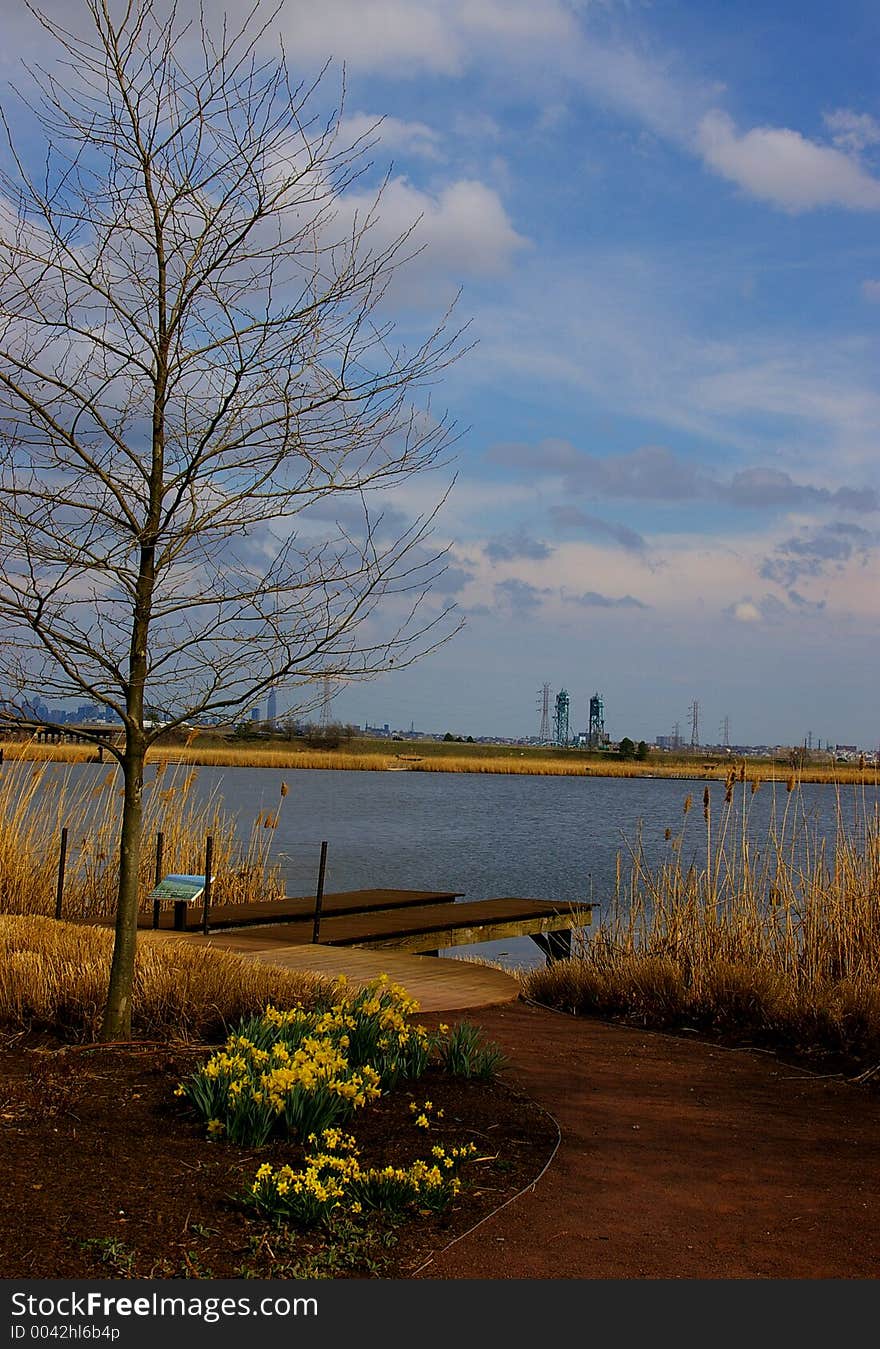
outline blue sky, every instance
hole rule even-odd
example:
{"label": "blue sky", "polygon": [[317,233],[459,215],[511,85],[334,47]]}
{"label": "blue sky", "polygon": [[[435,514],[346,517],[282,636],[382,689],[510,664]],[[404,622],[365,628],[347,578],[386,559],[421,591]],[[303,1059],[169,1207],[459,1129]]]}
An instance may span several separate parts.
{"label": "blue sky", "polygon": [[[434,393],[462,428],[453,489],[436,534],[451,550],[445,587],[467,622],[454,640],[413,668],[337,694],[333,713],[343,719],[502,737],[537,733],[541,685],[568,689],[575,726],[586,724],[589,696],[601,692],[612,736],[689,733],[688,706],[699,700],[702,740],[716,741],[726,716],[734,743],[879,742],[877,702],[880,391],[877,386],[880,313],[880,107],[876,79],[880,10],[873,4],[762,3],[499,0],[290,0],[280,20],[292,64],[312,75],[328,57],[346,72],[346,129],[354,135],[384,116],[373,158],[376,176],[391,164],[381,226],[391,234],[420,216],[421,253],[401,275],[392,297],[403,332],[419,332],[457,290],[475,344]],[[394,509],[421,508],[443,483],[419,480],[395,495]],[[24,53],[38,48],[18,17]]]}

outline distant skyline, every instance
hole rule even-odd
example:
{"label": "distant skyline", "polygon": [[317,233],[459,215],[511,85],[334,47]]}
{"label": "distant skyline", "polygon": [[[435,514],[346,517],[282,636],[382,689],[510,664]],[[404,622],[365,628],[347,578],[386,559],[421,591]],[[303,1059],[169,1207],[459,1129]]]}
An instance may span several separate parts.
{"label": "distant skyline", "polygon": [[[333,700],[334,718],[510,737],[537,733],[541,684],[570,693],[573,727],[584,729],[591,693],[603,694],[610,735],[650,740],[679,724],[687,742],[689,704],[699,699],[703,741],[718,741],[725,716],[733,743],[880,743],[876,686],[880,652],[880,388],[880,95],[876,77],[880,8],[861,0],[830,6],[810,0],[662,0],[658,3],[562,0],[290,0],[279,20],[292,65],[307,79],[332,59],[322,94],[330,104],[345,64],[345,133],[355,138],[385,116],[352,209],[390,169],[379,230],[389,237],[421,216],[414,240],[426,246],[402,272],[388,299],[404,333],[419,333],[456,293],[476,347],[432,391],[462,429],[454,464],[395,493],[384,503],[387,521],[429,507],[458,474],[434,536],[450,553],[432,605],[454,601],[466,621],[462,633],[414,667],[342,689]],[[43,40],[30,15],[2,0],[5,38],[0,77],[16,78],[18,55],[39,61]],[[205,0],[206,15],[247,12],[242,4]]]}

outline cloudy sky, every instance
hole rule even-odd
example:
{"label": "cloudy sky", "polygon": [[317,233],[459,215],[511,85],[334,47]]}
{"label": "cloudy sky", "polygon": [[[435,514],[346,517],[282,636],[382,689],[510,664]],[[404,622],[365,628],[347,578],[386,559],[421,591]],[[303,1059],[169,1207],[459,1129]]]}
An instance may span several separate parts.
{"label": "cloudy sky", "polygon": [[[690,735],[689,707],[699,701],[701,741],[716,742],[727,717],[732,743],[878,743],[880,436],[880,105],[876,77],[880,11],[870,0],[774,0],[322,0],[289,0],[281,22],[291,62],[309,75],[331,57],[331,82],[345,63],[347,129],[353,136],[382,118],[373,176],[390,169],[381,226],[391,233],[420,217],[417,238],[427,246],[399,278],[393,298],[403,330],[416,330],[456,292],[475,344],[434,393],[460,426],[455,483],[437,532],[452,547],[442,588],[467,621],[455,640],[411,670],[339,693],[333,709],[342,719],[476,735],[536,735],[541,686],[569,691],[575,728],[585,726],[590,694],[602,693],[611,736]],[[421,507],[443,484],[419,482],[398,494],[392,508]]]}

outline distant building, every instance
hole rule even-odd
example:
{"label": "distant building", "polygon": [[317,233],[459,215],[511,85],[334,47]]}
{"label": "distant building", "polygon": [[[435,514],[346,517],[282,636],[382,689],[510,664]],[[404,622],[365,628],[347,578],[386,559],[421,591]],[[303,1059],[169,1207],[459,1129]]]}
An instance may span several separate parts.
{"label": "distant building", "polygon": [[271,689],[268,695],[267,704],[267,720],[274,726],[277,720],[277,696],[275,690]]}

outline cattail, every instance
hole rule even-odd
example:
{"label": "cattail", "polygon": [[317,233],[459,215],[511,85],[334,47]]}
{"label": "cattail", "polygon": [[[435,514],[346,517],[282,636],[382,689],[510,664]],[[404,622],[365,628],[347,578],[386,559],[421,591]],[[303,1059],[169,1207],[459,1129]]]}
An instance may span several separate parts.
{"label": "cattail", "polygon": [[671,832],[672,834],[671,828],[667,827],[664,832],[664,839],[668,842],[671,837]]}
{"label": "cattail", "polygon": [[739,781],[744,782],[746,778],[746,765],[744,760],[740,765],[739,776]]}
{"label": "cattail", "polygon": [[791,793],[794,789],[796,781],[794,773],[787,778],[786,789],[787,793]]}
{"label": "cattail", "polygon": [[761,784],[761,780],[758,778],[756,778],[751,781],[750,789],[752,797],[757,793]]}
{"label": "cattail", "polygon": [[725,798],[725,804],[731,804],[733,793],[733,782],[732,780],[726,785]]}
{"label": "cattail", "polygon": [[692,795],[688,794],[684,801],[683,810],[683,814],[686,816],[689,812],[693,804],[693,800]]}
{"label": "cattail", "polygon": [[710,792],[708,787],[704,788],[703,801],[703,815],[705,820],[708,821],[710,814]]}
{"label": "cattail", "polygon": [[280,788],[280,794],[283,799],[288,793],[289,789],[286,783],[282,782]]}

